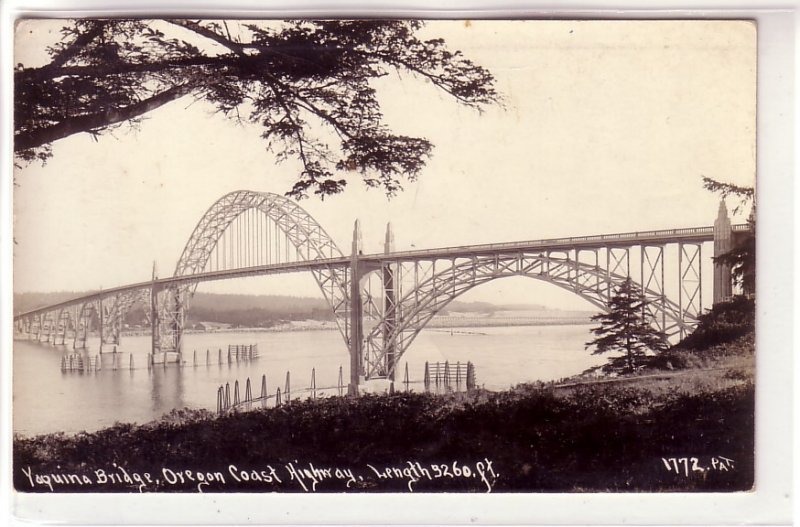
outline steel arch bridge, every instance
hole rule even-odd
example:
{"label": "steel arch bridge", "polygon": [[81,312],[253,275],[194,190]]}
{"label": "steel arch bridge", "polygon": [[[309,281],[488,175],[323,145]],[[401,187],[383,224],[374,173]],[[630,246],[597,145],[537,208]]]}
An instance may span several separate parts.
{"label": "steel arch bridge", "polygon": [[[101,345],[119,345],[126,313],[135,305],[143,303],[151,329],[153,354],[180,361],[186,311],[199,282],[292,272],[310,272],[323,292],[350,353],[350,391],[354,394],[365,379],[394,378],[397,363],[426,324],[456,297],[477,286],[503,277],[522,276],[549,282],[581,297],[603,310],[617,287],[631,277],[649,302],[646,314],[652,325],[670,337],[682,337],[693,328],[703,308],[702,245],[713,241],[714,256],[728,251],[737,237],[749,230],[749,225],[731,225],[723,202],[714,226],[465,246],[397,252],[390,224],[387,228],[384,252],[364,255],[358,220],[354,229],[350,255],[346,257],[323,228],[295,202],[270,192],[237,191],[227,194],[214,203],[199,220],[181,254],[172,277],[158,278],[154,268],[151,280],[105,290],[15,315],[15,331],[58,345],[70,340],[74,349],[86,348],[89,334],[97,333]],[[714,263],[714,303],[731,296],[730,268]],[[376,281],[378,294],[371,292]]]}

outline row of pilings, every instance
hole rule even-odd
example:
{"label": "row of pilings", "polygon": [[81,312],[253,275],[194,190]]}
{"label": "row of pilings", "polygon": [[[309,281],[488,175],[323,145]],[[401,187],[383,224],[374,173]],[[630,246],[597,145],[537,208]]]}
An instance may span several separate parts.
{"label": "row of pilings", "polygon": [[[237,379],[234,383],[232,394],[230,382],[218,387],[217,394],[217,413],[223,413],[235,409],[249,409],[256,405],[260,407],[267,407],[269,402],[272,402],[274,407],[279,407],[292,401],[291,374],[287,370],[282,391],[281,386],[277,386],[274,395],[268,391],[267,378],[266,373],[261,376],[260,396],[253,397],[251,381],[249,377],[245,380],[244,395],[240,396],[240,384]],[[340,365],[338,375],[337,386],[317,387],[316,378],[316,368],[312,368],[309,387],[297,390],[296,394],[305,394],[314,400],[325,390],[335,390],[339,396],[343,396],[346,391],[343,375],[343,370]]]}
{"label": "row of pilings", "polygon": [[[133,353],[118,352],[114,345],[114,351],[110,353],[100,353],[92,355],[86,352],[75,351],[61,357],[60,368],[62,372],[73,372],[88,373],[101,371],[104,367],[111,370],[126,369],[132,370],[136,369],[134,355]],[[257,344],[249,344],[243,345],[228,345],[227,352],[220,348],[215,353],[206,348],[204,363],[199,362],[197,349],[192,352],[192,366],[230,365],[254,360],[260,356]],[[158,365],[166,368],[168,363],[172,363],[182,366],[187,366],[181,353],[176,353],[173,361],[164,360],[156,363],[154,359],[154,354],[148,353],[145,360],[148,370]]]}
{"label": "row of pilings", "polygon": [[102,362],[103,364],[102,355],[111,357],[108,367],[113,370],[123,369],[127,369],[131,370],[135,369],[134,362],[134,355],[130,353],[127,362],[123,359],[124,354],[115,352],[111,354],[97,354],[93,355],[75,352],[62,356],[60,367],[62,373],[70,372],[89,373],[101,371],[103,369]]}
{"label": "row of pilings", "polygon": [[467,391],[472,391],[476,386],[475,368],[472,362],[463,363],[459,362],[452,364],[447,360],[443,363],[439,362],[433,363],[426,362],[423,382],[427,393],[434,387],[437,391],[461,391],[463,386]]}
{"label": "row of pilings", "polygon": [[[276,387],[274,393],[269,389],[266,374],[262,375],[259,396],[253,397],[253,387],[249,376],[245,381],[242,395],[239,381],[235,380],[232,388],[230,382],[219,386],[217,390],[217,412],[221,414],[234,410],[246,410],[271,406],[278,407],[292,402],[294,393],[294,400],[305,397],[315,399],[319,396],[326,396],[332,393],[341,397],[346,393],[342,367],[339,366],[337,386],[318,387],[316,380],[316,368],[312,368],[308,387],[292,391],[291,384],[291,373],[287,371],[283,385]],[[422,381],[411,380],[409,373],[408,363],[405,364],[404,377],[402,384],[406,392],[411,392],[413,384],[422,384],[426,393],[435,393],[470,392],[476,388],[475,366],[470,362],[453,364],[446,362],[425,363],[424,376]],[[390,391],[394,391],[394,382],[390,386]]]}
{"label": "row of pilings", "polygon": [[[232,344],[227,346],[227,351],[223,352],[223,348],[219,348],[215,354],[209,347],[205,351],[205,362],[198,360],[204,355],[195,349],[192,353],[191,365],[194,367],[205,365],[205,366],[231,364],[250,361],[257,359],[261,356],[258,349],[258,344]],[[155,362],[156,354],[148,354],[148,365],[163,364],[164,368],[168,362],[166,354],[163,358],[163,361]],[[175,357],[174,363],[182,366],[187,365],[184,361],[183,354],[178,352]]]}

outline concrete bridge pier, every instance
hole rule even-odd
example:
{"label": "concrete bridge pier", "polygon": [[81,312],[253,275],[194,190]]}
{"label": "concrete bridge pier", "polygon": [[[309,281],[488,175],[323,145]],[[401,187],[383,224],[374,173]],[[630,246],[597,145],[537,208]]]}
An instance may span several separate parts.
{"label": "concrete bridge pier", "polygon": [[[717,218],[714,223],[713,233],[714,237],[714,250],[713,254],[715,258],[730,251],[733,246],[732,239],[733,235],[731,222],[728,213],[724,199],[720,201]],[[714,261],[713,306],[732,298],[732,288],[733,282],[732,277],[731,266]]]}
{"label": "concrete bridge pier", "polygon": [[359,386],[365,381],[365,375],[363,367],[363,319],[362,312],[363,308],[361,290],[361,281],[363,270],[359,260],[363,247],[359,220],[356,220],[354,225],[351,258],[349,270],[349,305],[350,311],[349,328],[350,374],[350,381],[348,388],[348,395],[358,395]]}

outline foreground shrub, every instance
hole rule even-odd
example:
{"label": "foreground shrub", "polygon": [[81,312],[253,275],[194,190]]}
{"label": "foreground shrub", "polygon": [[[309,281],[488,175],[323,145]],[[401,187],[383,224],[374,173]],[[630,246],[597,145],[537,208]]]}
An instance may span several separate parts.
{"label": "foreground shrub", "polygon": [[[31,438],[15,437],[13,447],[15,488],[24,491],[32,490],[22,470],[87,473],[97,468],[121,467],[130,472],[160,474],[165,466],[204,472],[225,471],[230,464],[240,467],[284,466],[289,463],[312,463],[318,467],[348,467],[362,476],[355,487],[333,482],[318,490],[335,492],[347,490],[408,491],[403,479],[387,481],[375,477],[366,466],[400,466],[413,461],[427,466],[490,460],[498,474],[493,491],[728,490],[751,488],[753,477],[753,385],[746,383],[714,393],[693,396],[671,390],[656,394],[642,388],[609,384],[573,387],[566,391],[528,385],[506,392],[445,396],[405,393],[297,402],[277,408],[214,417],[202,412],[181,411],[142,426],[119,424],[96,433],[71,435],[53,434]],[[712,455],[736,459],[736,471],[683,476],[665,470],[663,457],[692,455],[708,461]],[[211,486],[205,491],[303,491],[297,486],[231,481],[221,486]],[[486,491],[476,479],[442,479],[419,487],[421,491]],[[89,485],[58,490],[104,492],[139,491],[138,485],[118,486]],[[145,488],[149,491],[190,492],[198,490],[193,482],[166,485],[163,481]]]}
{"label": "foreground shrub", "polygon": [[737,295],[732,300],[715,305],[709,312],[700,315],[698,325],[694,332],[685,338],[674,347],[680,349],[689,349],[697,351],[703,351],[713,346],[730,342],[754,331],[755,327],[755,299]]}

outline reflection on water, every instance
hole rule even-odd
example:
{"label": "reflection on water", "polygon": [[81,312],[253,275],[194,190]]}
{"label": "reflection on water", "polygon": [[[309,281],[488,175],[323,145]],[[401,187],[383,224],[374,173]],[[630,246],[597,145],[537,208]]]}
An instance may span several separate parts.
{"label": "reflection on water", "polygon": [[[116,353],[97,353],[99,342],[90,340],[87,358],[94,356],[99,359],[99,371],[61,371],[61,357],[73,352],[69,346],[55,346],[22,340],[14,342],[13,428],[15,432],[27,435],[59,431],[72,432],[95,430],[117,422],[147,422],[175,408],[189,407],[215,410],[217,387],[238,380],[243,384],[248,376],[260,391],[260,377],[266,374],[268,394],[283,386],[287,370],[291,372],[292,391],[310,386],[312,368],[316,370],[317,395],[335,395],[340,366],[347,383],[349,362],[347,350],[337,331],[299,331],[294,332],[272,332],[189,334],[185,336],[184,367],[156,365],[148,368],[147,355],[150,350],[150,336],[124,337]],[[412,381],[422,381],[425,361],[473,362],[476,367],[477,383],[491,389],[504,389],[521,382],[556,379],[578,373],[605,360],[584,350],[584,343],[588,338],[588,326],[538,326],[534,327],[510,327],[423,331],[400,361],[399,381],[407,362]],[[251,361],[227,362],[227,344],[258,344],[260,357]]]}

